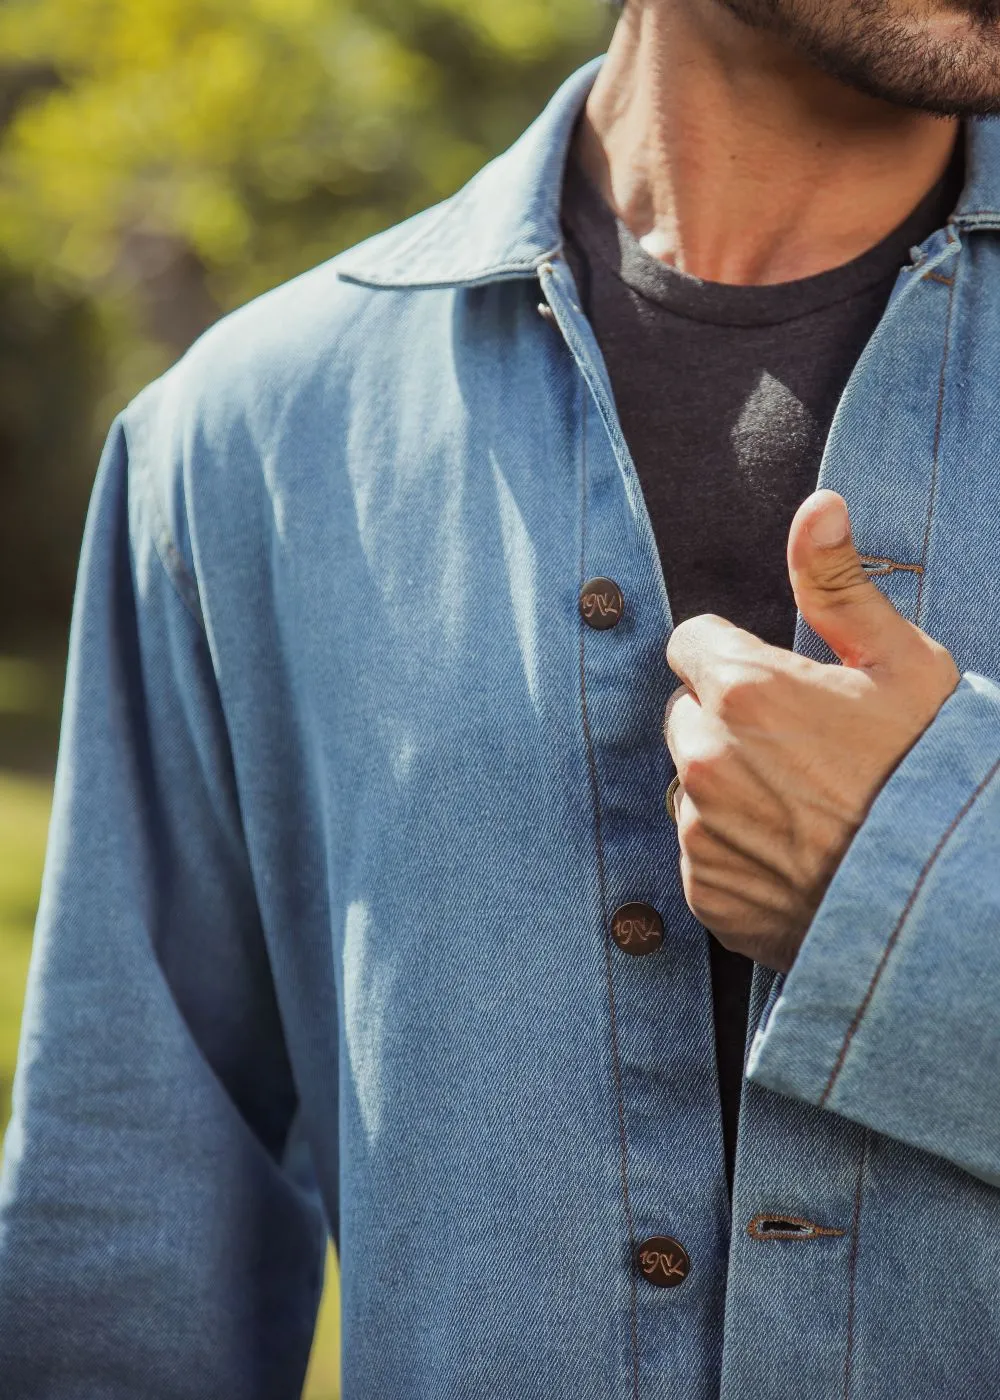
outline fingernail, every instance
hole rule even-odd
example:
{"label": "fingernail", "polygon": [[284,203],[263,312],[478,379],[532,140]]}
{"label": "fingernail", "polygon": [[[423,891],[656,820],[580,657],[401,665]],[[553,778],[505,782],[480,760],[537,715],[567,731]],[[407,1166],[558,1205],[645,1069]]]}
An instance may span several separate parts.
{"label": "fingernail", "polygon": [[822,509],[813,514],[808,521],[808,531],[815,544],[827,548],[844,543],[849,536],[850,530],[848,514],[843,501],[836,497],[830,497]]}

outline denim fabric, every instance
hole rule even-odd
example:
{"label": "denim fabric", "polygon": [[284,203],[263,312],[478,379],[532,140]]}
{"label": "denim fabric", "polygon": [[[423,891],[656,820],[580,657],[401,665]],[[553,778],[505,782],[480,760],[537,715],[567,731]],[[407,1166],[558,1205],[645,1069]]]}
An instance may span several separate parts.
{"label": "denim fabric", "polygon": [[[757,969],[732,1219],[725,1184],[705,932],[686,909],[664,791],[673,772],[661,735],[670,611],[654,539],[599,353],[559,248],[559,188],[567,141],[599,59],[571,78],[524,137],[451,200],[278,289],[221,322],[116,421],[101,463],[83,542],[52,823],[0,1197],[0,1390],[6,1400],[280,1400],[301,1391],[330,1226],[342,1263],[345,1398],[549,1400],[985,1400],[1000,1393],[1000,724],[1000,124],[968,123],[968,183],[949,225],[917,249],[840,401],[819,478],[848,497],[861,552],[887,561],[875,578],[898,608],[954,650],[964,682],[885,786],[846,856],[787,979]],[[611,912],[634,899],[659,909],[667,932],[657,955],[632,959],[609,938]],[[693,1265],[680,1287],[656,1289],[632,1265],[636,1243],[666,1233],[684,1243]],[[626,598],[623,621],[603,632],[582,623],[577,593],[592,575],[614,577]],[[826,655],[800,618],[796,649]]]}

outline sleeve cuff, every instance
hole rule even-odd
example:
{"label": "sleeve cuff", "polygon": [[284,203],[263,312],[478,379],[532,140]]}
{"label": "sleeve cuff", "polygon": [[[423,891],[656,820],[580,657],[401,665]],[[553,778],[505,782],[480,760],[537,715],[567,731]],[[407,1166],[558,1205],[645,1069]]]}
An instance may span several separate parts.
{"label": "sleeve cuff", "polygon": [[[883,1081],[858,1091],[844,1071],[872,1022],[885,1029],[886,1011],[911,1023],[922,1014],[909,973],[915,961],[912,946],[906,959],[894,956],[917,935],[926,919],[932,873],[1000,768],[1000,687],[982,676],[966,672],[933,721],[883,786],[837,869],[789,974],[776,984],[750,1048],[747,1078],[769,1088],[904,1136],[888,1107],[900,1093],[898,1063],[892,1057],[864,1056]],[[924,973],[940,976],[937,958],[947,950],[923,949]],[[882,1037],[895,1056],[906,1043],[906,1033]],[[983,883],[991,877],[986,869],[969,869],[969,876]],[[907,971],[895,976],[900,961]]]}

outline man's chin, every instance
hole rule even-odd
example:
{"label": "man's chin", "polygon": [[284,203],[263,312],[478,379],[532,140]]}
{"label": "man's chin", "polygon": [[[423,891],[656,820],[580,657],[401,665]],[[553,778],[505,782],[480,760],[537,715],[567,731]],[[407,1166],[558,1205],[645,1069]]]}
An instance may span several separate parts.
{"label": "man's chin", "polygon": [[938,12],[921,22],[921,30],[936,44],[955,46],[962,51],[968,44],[996,46],[996,52],[1000,57],[1000,3],[988,13],[972,11],[967,5],[958,5]]}
{"label": "man's chin", "polygon": [[788,0],[716,0],[735,17],[754,30],[777,37],[831,77],[864,94],[891,105],[946,118],[1000,115],[1000,0],[924,0],[918,7],[917,0]]}
{"label": "man's chin", "polygon": [[960,20],[964,20],[979,29],[993,27],[1000,29],[1000,0],[944,0],[943,9],[953,13]]}
{"label": "man's chin", "polygon": [[813,58],[828,72],[869,95],[896,105],[943,117],[991,116],[1000,114],[1000,22],[986,24],[956,10],[926,18],[913,28],[911,41],[900,26],[894,31],[890,52],[894,49],[894,61],[888,61],[885,51],[875,59],[813,50]]}

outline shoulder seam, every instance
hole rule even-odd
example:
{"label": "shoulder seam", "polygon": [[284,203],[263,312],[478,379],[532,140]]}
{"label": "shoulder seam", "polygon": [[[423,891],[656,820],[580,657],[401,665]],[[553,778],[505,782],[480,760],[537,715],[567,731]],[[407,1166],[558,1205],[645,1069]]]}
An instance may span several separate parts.
{"label": "shoulder seam", "polygon": [[195,620],[202,632],[206,630],[197,584],[170,533],[164,513],[153,485],[148,479],[148,472],[141,464],[141,455],[133,450],[133,442],[126,416],[123,412],[121,421],[130,472],[143,477],[143,495],[150,511],[151,533],[157,556],[172,586],[187,610]]}

